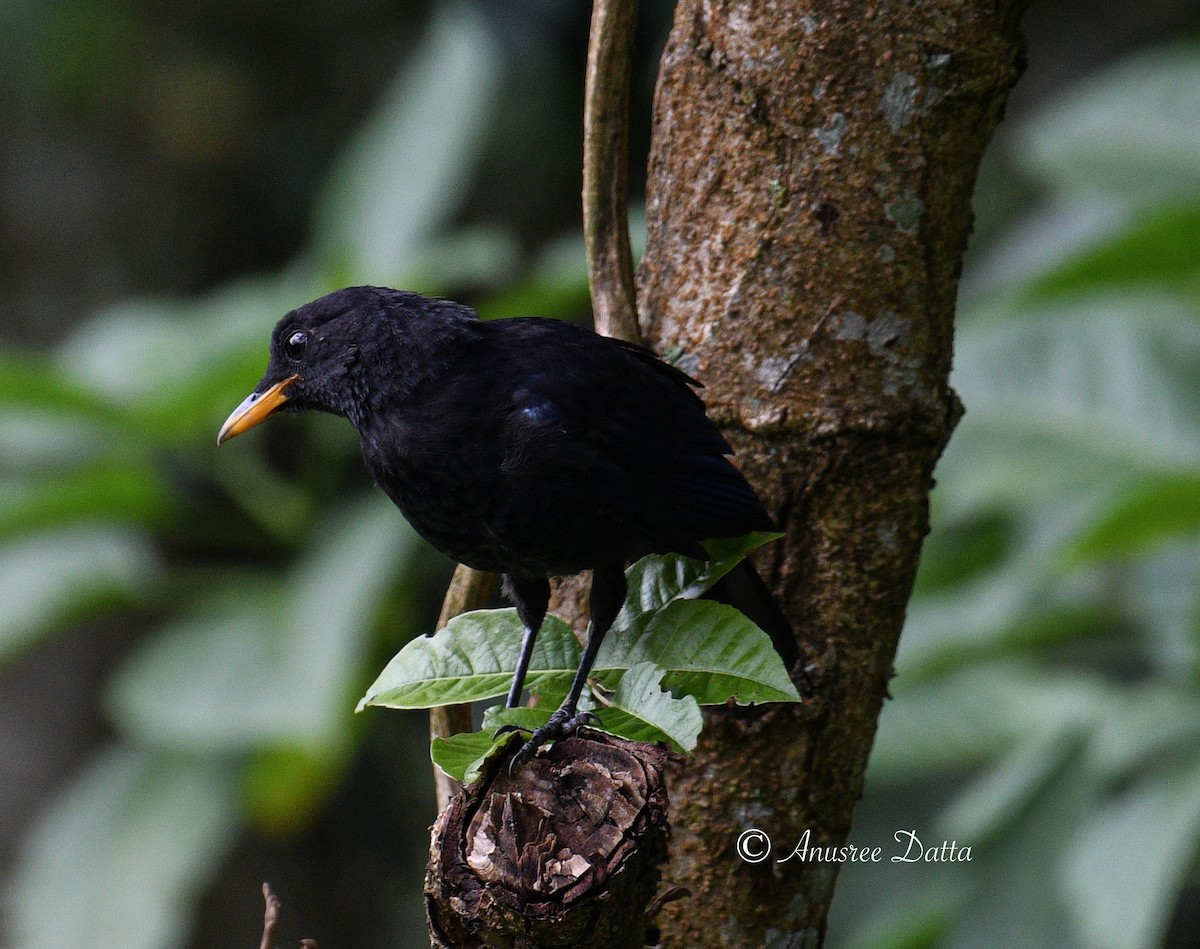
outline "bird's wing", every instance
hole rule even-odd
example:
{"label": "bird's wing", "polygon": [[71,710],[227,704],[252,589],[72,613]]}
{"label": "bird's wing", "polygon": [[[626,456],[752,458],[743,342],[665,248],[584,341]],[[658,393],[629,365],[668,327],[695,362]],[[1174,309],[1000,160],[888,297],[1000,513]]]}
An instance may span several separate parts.
{"label": "bird's wing", "polygon": [[[688,376],[641,348],[603,339],[570,326],[566,332],[539,323],[528,330],[550,336],[527,349],[528,365],[521,368],[505,420],[505,469],[511,472],[535,470],[568,483],[615,519],[631,522],[663,549],[695,549],[695,540],[770,529],[770,520],[759,500],[726,456],[732,449],[706,414]],[[552,345],[555,358],[531,357],[543,345]]]}

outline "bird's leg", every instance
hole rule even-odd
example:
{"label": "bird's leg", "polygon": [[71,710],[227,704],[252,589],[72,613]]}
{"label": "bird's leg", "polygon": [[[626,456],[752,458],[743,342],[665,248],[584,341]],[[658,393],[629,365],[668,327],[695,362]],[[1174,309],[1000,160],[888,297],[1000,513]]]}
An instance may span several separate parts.
{"label": "bird's leg", "polygon": [[534,730],[530,739],[513,758],[509,768],[510,773],[534,755],[539,747],[548,741],[564,739],[593,717],[591,713],[577,714],[578,704],[604,637],[619,613],[624,602],[627,588],[623,564],[617,563],[594,569],[590,593],[590,615],[589,634],[580,663],[567,696],[545,725]]}
{"label": "bird's leg", "polygon": [[504,575],[502,588],[505,595],[514,605],[523,624],[524,630],[516,668],[505,704],[506,709],[516,707],[519,703],[537,634],[545,617],[550,595],[549,581],[545,578],[520,578]]}

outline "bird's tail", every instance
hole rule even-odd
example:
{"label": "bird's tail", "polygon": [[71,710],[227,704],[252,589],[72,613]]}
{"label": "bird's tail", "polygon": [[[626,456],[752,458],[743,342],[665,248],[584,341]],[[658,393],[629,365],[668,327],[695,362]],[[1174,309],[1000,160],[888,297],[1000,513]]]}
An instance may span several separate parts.
{"label": "bird's tail", "polygon": [[800,653],[798,643],[791,625],[768,588],[750,561],[746,560],[740,563],[705,594],[706,598],[735,607],[766,632],[789,670],[793,670],[799,659]]}

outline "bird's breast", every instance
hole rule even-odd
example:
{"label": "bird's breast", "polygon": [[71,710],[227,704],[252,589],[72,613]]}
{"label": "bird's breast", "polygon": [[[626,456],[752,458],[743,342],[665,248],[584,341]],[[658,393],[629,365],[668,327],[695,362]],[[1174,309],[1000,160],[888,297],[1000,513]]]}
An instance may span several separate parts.
{"label": "bird's breast", "polygon": [[413,526],[432,545],[454,559],[477,569],[527,576],[554,576],[574,574],[599,562],[617,559],[627,531],[598,509],[582,481],[560,473],[546,472],[531,478],[528,472],[506,470],[499,446],[484,439],[447,438],[419,432],[400,444],[363,444],[363,456],[372,475]]}

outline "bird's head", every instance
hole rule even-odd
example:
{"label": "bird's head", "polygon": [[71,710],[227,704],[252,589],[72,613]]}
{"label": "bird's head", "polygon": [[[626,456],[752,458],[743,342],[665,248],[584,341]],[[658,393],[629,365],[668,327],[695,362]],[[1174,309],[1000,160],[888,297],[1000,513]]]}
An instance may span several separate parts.
{"label": "bird's head", "polygon": [[402,399],[436,360],[430,360],[430,349],[454,335],[454,329],[476,321],[472,310],[455,304],[428,299],[417,294],[372,287],[353,287],[333,292],[284,315],[272,333],[268,367],[253,392],[234,409],[219,431],[218,444],[249,430],[280,410],[315,409],[345,416],[358,428],[375,403]]}

